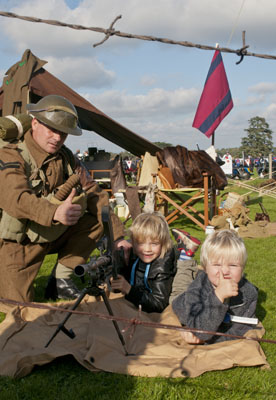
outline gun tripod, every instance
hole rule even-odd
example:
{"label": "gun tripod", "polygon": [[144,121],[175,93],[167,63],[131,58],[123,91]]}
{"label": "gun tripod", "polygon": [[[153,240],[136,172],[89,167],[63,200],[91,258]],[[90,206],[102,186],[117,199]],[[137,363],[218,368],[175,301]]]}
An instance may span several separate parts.
{"label": "gun tripod", "polygon": [[[105,290],[97,285],[92,283],[90,287],[84,288],[71,309],[71,312],[75,310],[81,302],[87,293],[88,294],[96,297],[101,296],[103,300],[107,310],[110,316],[114,316],[110,303],[106,294]],[[62,322],[58,326],[56,330],[50,339],[44,347],[48,347],[57,334],[61,331],[65,334],[72,339],[76,336],[72,329],[68,330],[65,326],[65,324],[72,314],[69,309],[68,313]],[[116,320],[112,320],[112,322],[122,345],[126,356],[130,355],[129,354],[126,349],[126,344],[124,339],[120,331],[118,324]]]}
{"label": "gun tripod", "polygon": [[[88,294],[96,297],[101,296],[105,304],[107,310],[110,316],[114,316],[113,312],[106,294],[105,290],[98,286],[106,282],[108,277],[112,275],[115,280],[117,276],[117,264],[119,261],[113,251],[113,246],[114,242],[112,224],[110,214],[109,206],[104,206],[102,209],[102,220],[106,234],[99,245],[101,255],[97,260],[91,259],[89,263],[85,264],[81,264],[75,267],[75,274],[82,279],[87,272],[91,279],[89,286],[83,289],[73,306],[64,319],[58,326],[56,330],[48,342],[45,347],[48,347],[57,334],[61,331],[63,332],[72,339],[76,336],[72,329],[68,330],[65,326],[65,324],[72,314],[72,313],[79,305],[86,294]],[[114,326],[121,343],[124,349],[125,355],[129,355],[126,349],[125,341],[120,331],[118,324],[116,320],[112,320]]]}

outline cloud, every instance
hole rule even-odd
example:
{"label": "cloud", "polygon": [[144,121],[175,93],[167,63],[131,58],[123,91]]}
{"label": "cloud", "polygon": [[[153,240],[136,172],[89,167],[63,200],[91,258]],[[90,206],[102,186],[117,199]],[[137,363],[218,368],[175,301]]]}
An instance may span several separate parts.
{"label": "cloud", "polygon": [[2,69],[0,69],[0,79],[5,76],[6,70]]}
{"label": "cloud", "polygon": [[[23,52],[26,48],[30,48],[39,54],[49,54],[60,57],[65,56],[92,55],[93,51],[93,40],[99,40],[103,36],[86,30],[79,30],[42,23],[36,23],[23,21],[19,19],[5,19],[3,25],[4,31],[12,41],[15,49],[19,52]],[[91,26],[91,15],[89,11],[81,6],[73,10],[69,8],[63,0],[49,0],[45,1],[39,0],[27,0],[10,10],[19,15],[25,15],[42,19],[59,21],[71,24]]]}
{"label": "cloud", "polygon": [[52,73],[69,85],[77,89],[84,88],[110,88],[115,80],[115,73],[106,69],[103,64],[94,58],[76,57],[78,58],[68,57],[60,58],[47,57],[48,62],[45,67],[48,71]]}
{"label": "cloud", "polygon": [[260,94],[276,93],[276,83],[274,82],[259,82],[259,83],[248,88],[248,91],[253,92]]}
{"label": "cloud", "polygon": [[112,91],[106,91],[102,94],[94,95],[86,94],[85,97],[97,107],[110,115],[114,118],[122,118],[126,120],[130,118],[134,119],[138,118],[140,119],[145,117],[162,119],[166,116],[171,115],[183,115],[194,110],[199,94],[198,90],[193,88],[189,89],[180,88],[175,90],[167,91],[161,88],[156,88],[151,90],[146,95],[134,95],[114,90]]}
{"label": "cloud", "polygon": [[269,120],[273,121],[275,127],[276,123],[276,101],[275,103],[271,103],[264,111],[264,114],[265,118],[269,118]]}
{"label": "cloud", "polygon": [[147,76],[143,76],[140,80],[141,85],[144,86],[151,86],[155,85],[157,80],[156,77],[157,76],[153,76],[145,75]]}
{"label": "cloud", "polygon": [[265,96],[264,95],[260,95],[258,96],[252,96],[248,97],[246,101],[246,105],[249,106],[260,104],[264,102],[265,98]]}
{"label": "cloud", "polygon": [[[198,141],[202,149],[210,146],[210,140],[191,126],[195,112],[210,63],[212,52],[113,36],[101,46],[93,48],[93,44],[103,39],[103,34],[1,17],[1,67],[3,71],[19,60],[24,50],[29,47],[37,57],[48,60],[46,68],[74,89],[82,92],[86,98],[105,113],[135,132],[151,140],[171,142],[193,148]],[[246,43],[250,45],[248,51],[275,54],[275,0],[254,0],[246,1],[241,11],[242,0],[160,0],[156,1],[140,0],[70,0],[70,8],[65,0],[14,0],[8,1],[0,0],[1,9],[14,12],[18,14],[62,21],[73,24],[107,28],[117,15],[121,14],[122,18],[115,23],[115,28],[123,32],[148,35],[215,46],[216,41],[222,47],[238,48],[242,46],[241,32],[246,29]],[[215,141],[216,146],[239,145],[249,119],[257,115],[266,115],[271,129],[275,126],[276,85],[274,79],[273,61],[248,57],[237,67],[234,63],[237,59],[236,55],[223,53],[223,57],[228,76],[231,80],[231,88],[234,99],[234,108],[217,129]],[[90,133],[82,138],[84,144],[94,140],[101,143],[103,139]],[[232,32],[232,43],[227,43]]]}
{"label": "cloud", "polygon": [[[142,34],[212,45],[218,42],[225,47],[232,33],[232,45],[236,48],[241,45],[241,30],[246,30],[251,50],[268,50],[273,51],[275,47],[275,5],[274,0],[253,0],[247,1],[241,11],[241,0],[224,1],[223,8],[220,0],[167,0],[150,1],[146,0],[93,0],[86,0],[78,2],[78,6],[72,9],[68,6],[64,0],[26,0],[17,2],[16,8],[13,1],[11,11],[24,15],[58,20],[68,23],[86,26],[108,28],[116,16],[123,15],[121,19],[115,24],[115,28],[123,32],[137,34]],[[51,49],[53,55],[67,55],[74,48],[75,54],[82,54],[86,51],[93,55],[92,44],[103,39],[103,35],[95,32],[70,29],[37,23],[33,23],[10,19],[4,19],[3,26],[6,33],[14,39],[17,50],[21,52],[27,47],[42,51]],[[143,42],[135,40],[113,37],[103,45],[109,47],[113,52],[116,46],[133,47],[140,46]]]}

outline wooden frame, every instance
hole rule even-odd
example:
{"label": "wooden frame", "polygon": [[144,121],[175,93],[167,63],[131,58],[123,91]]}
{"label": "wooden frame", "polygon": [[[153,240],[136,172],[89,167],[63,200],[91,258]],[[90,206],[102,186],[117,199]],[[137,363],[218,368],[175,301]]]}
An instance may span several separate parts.
{"label": "wooden frame", "polygon": [[[164,208],[164,214],[166,219],[169,224],[176,220],[180,215],[184,215],[202,229],[205,230],[206,226],[210,224],[209,211],[210,210],[211,217],[216,214],[216,192],[211,186],[209,191],[209,181],[213,177],[209,177],[207,173],[203,173],[204,187],[203,189],[199,188],[190,188],[168,189],[157,188],[156,205],[157,209],[163,206]],[[194,208],[194,204],[203,200],[204,204],[204,214],[203,214]],[[193,194],[189,199],[183,202],[181,197],[181,193]],[[168,205],[171,204],[175,209],[174,211],[168,212]],[[174,198],[182,203],[180,205],[174,199]]]}
{"label": "wooden frame", "polygon": [[92,179],[99,183],[100,186],[101,182],[103,184],[109,183],[109,188],[104,188],[102,189],[108,192],[112,193],[111,184],[111,179],[109,178],[94,178],[94,173],[104,172],[105,173],[109,173],[110,175],[111,170],[104,169],[100,170],[89,170],[90,176],[91,174]]}

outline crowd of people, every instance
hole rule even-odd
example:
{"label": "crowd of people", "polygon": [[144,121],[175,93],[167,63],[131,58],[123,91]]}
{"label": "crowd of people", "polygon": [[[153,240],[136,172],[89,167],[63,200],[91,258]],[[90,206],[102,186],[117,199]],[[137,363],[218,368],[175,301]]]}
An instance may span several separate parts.
{"label": "crowd of people", "polygon": [[[262,154],[255,158],[250,155],[242,158],[236,158],[232,157],[228,151],[224,156],[219,158],[221,163],[221,167],[225,173],[225,174],[234,178],[238,177],[242,179],[243,177],[249,179],[253,174],[256,168],[257,173],[260,178],[264,178],[267,173],[268,175],[269,169],[269,162],[268,157],[266,157]],[[276,169],[276,160],[275,156],[272,160],[272,171],[274,172]]]}
{"label": "crowd of people", "polygon": [[[78,265],[86,262],[103,233],[102,208],[109,205],[108,195],[93,181],[81,162],[64,144],[68,135],[81,135],[76,108],[62,96],[51,95],[43,98],[35,104],[28,104],[28,111],[32,117],[31,128],[26,132],[22,141],[15,144],[8,144],[0,149],[1,170],[0,175],[0,184],[10,190],[0,192],[1,219],[0,224],[0,251],[1,261],[0,298],[26,302],[34,300],[33,284],[46,254],[57,254],[56,262],[52,269],[45,292],[45,298],[77,299],[81,294],[71,278],[73,269]],[[183,326],[189,328],[242,335],[251,328],[250,324],[238,324],[232,321],[231,316],[255,317],[258,290],[243,276],[246,260],[246,250],[243,241],[234,231],[228,230],[219,231],[207,236],[201,248],[200,265],[195,262],[194,255],[201,244],[198,239],[181,229],[170,230],[165,218],[158,212],[142,213],[135,218],[128,232],[131,240],[126,240],[126,231],[120,219],[110,209],[115,247],[121,256],[118,277],[109,279],[112,290],[121,293],[126,300],[148,313],[161,313],[169,304]],[[194,344],[211,343],[227,339],[222,336],[187,331],[181,334],[185,341]]]}

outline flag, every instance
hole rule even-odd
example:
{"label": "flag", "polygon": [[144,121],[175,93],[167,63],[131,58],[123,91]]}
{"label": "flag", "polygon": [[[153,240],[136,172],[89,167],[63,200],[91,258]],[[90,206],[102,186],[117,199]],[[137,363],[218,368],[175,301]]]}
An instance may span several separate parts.
{"label": "flag", "polygon": [[216,50],[212,60],[210,68],[205,82],[203,91],[200,99],[192,126],[198,129],[208,137],[212,135],[217,127],[223,119],[230,111],[233,107],[233,102],[221,54],[219,50]]}

